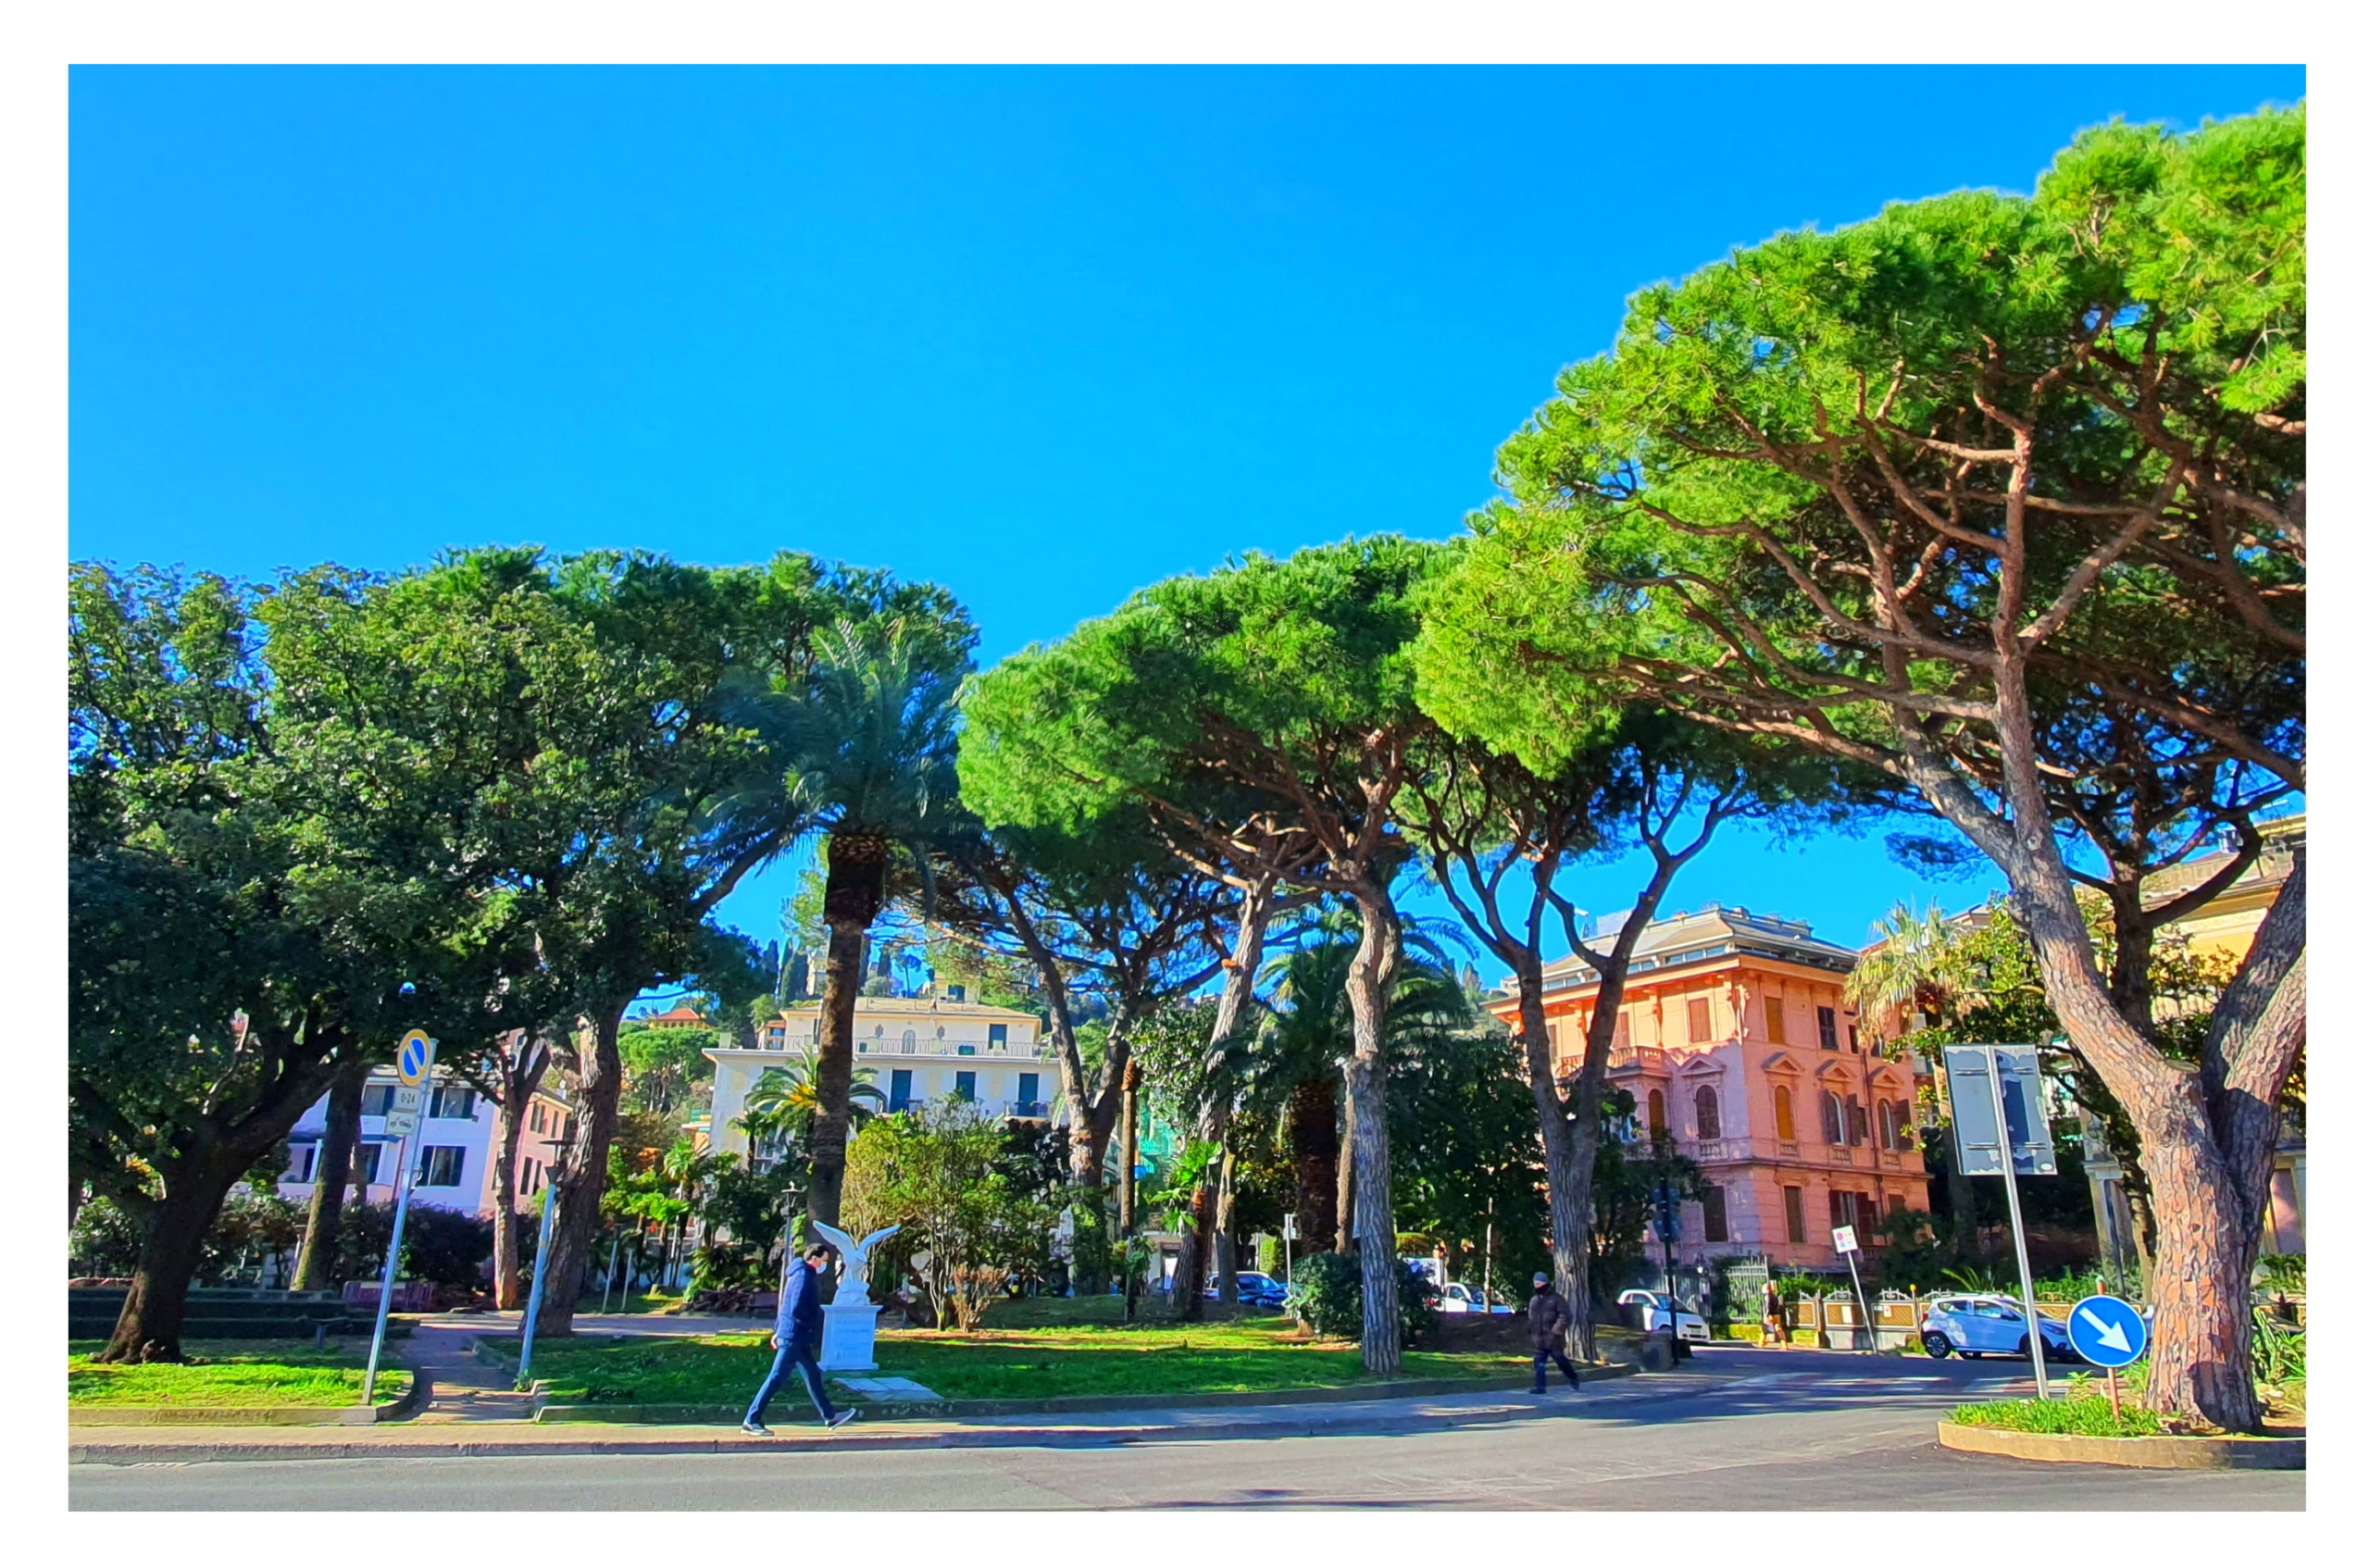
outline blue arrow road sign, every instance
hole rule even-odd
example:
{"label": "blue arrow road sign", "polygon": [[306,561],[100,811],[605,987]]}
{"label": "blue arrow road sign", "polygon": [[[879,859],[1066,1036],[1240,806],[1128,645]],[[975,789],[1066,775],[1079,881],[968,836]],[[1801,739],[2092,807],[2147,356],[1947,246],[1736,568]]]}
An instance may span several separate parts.
{"label": "blue arrow road sign", "polygon": [[2127,1302],[2111,1295],[2095,1295],[2077,1302],[2066,1325],[2074,1348],[2089,1363],[2106,1369],[2121,1368],[2139,1359],[2148,1343],[2148,1327],[2140,1313]]}

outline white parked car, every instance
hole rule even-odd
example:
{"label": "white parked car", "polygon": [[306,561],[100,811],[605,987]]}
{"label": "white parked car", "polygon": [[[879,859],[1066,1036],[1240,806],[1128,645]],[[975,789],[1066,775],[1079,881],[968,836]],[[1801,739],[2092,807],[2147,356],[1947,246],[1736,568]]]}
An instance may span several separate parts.
{"label": "white parked car", "polygon": [[[2019,1303],[2002,1295],[1965,1294],[1929,1298],[1921,1328],[1921,1344],[1929,1355],[1940,1360],[1954,1352],[1967,1360],[1982,1355],[2029,1356],[2029,1333]],[[2044,1315],[2039,1320],[2044,1358],[2051,1361],[2081,1362],[2063,1325]]]}
{"label": "white parked car", "polygon": [[1644,1330],[1650,1333],[1671,1332],[1674,1312],[1676,1315],[1676,1338],[1690,1343],[1709,1343],[1711,1339],[1707,1323],[1699,1313],[1678,1306],[1666,1292],[1634,1288],[1621,1293],[1617,1299],[1618,1304],[1641,1306]]}
{"label": "white parked car", "polygon": [[1511,1314],[1515,1309],[1493,1293],[1485,1294],[1481,1287],[1459,1282],[1447,1285],[1441,1289],[1438,1310],[1444,1313],[1480,1313]]}

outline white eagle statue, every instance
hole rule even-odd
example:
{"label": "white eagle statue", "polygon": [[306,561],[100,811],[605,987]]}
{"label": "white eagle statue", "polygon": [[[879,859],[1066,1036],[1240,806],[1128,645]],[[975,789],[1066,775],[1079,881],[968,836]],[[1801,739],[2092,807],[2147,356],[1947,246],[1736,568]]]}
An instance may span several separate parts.
{"label": "white eagle statue", "polygon": [[903,1227],[895,1225],[873,1232],[859,1241],[842,1229],[827,1224],[815,1223],[812,1227],[818,1236],[839,1251],[842,1258],[842,1292],[851,1283],[858,1292],[857,1300],[869,1302],[867,1256],[874,1247]]}

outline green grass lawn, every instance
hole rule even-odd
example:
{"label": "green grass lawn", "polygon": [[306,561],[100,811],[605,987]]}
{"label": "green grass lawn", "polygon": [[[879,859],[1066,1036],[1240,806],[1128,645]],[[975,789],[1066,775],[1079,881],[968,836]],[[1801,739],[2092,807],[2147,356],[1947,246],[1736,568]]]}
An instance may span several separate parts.
{"label": "green grass lawn", "polygon": [[[1116,1319],[1097,1301],[1013,1302],[998,1308],[999,1320],[973,1334],[903,1329],[882,1331],[877,1344],[878,1375],[908,1376],[949,1399],[1028,1400],[1079,1395],[1173,1394],[1354,1385],[1367,1380],[1355,1346],[1299,1341],[1289,1320],[1270,1316],[1204,1323],[1075,1321],[1079,1318]],[[767,1329],[750,1333],[577,1345],[547,1341],[537,1345],[535,1371],[556,1402],[730,1404],[751,1397],[771,1361]],[[1528,1374],[1528,1359],[1505,1354],[1408,1351],[1402,1376],[1494,1378]]]}
{"label": "green grass lawn", "polygon": [[2123,1406],[2119,1425],[2108,1399],[2103,1394],[2087,1393],[2073,1398],[2002,1400],[1958,1406],[1952,1412],[1952,1424],[1999,1428],[2028,1433],[2103,1437],[2162,1436],[2164,1428],[2158,1415],[2127,1400]]}
{"label": "green grass lawn", "polygon": [[[368,1345],[314,1350],[310,1340],[245,1340],[190,1341],[184,1348],[191,1360],[185,1363],[102,1366],[90,1360],[103,1341],[69,1343],[69,1401],[70,1406],[250,1408],[271,1407],[333,1407],[359,1402]],[[410,1375],[382,1361],[375,1401],[388,1403],[409,1388]]]}

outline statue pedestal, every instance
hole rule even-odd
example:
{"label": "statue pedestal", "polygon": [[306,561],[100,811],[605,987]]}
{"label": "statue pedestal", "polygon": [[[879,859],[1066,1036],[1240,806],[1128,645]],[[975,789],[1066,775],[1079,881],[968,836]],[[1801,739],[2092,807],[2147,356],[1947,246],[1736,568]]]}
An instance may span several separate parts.
{"label": "statue pedestal", "polygon": [[877,1369],[874,1352],[878,1316],[882,1308],[860,1294],[850,1300],[837,1301],[823,1307],[824,1329],[818,1364],[823,1371],[867,1371]]}

